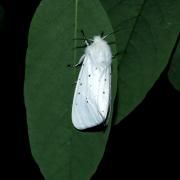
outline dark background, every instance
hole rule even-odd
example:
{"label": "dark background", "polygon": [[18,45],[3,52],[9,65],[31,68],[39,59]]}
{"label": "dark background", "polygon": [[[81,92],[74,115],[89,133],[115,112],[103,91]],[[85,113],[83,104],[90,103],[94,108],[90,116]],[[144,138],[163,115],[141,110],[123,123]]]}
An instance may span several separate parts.
{"label": "dark background", "polygon": [[[101,179],[126,179],[131,177],[136,178],[152,178],[157,177],[162,178],[164,177],[173,179],[178,174],[179,134],[179,127],[178,122],[180,118],[179,112],[180,102],[180,93],[174,89],[168,80],[167,74],[169,66],[168,65],[142,103],[128,116],[118,125],[112,128],[104,157],[101,162],[96,173],[93,177],[92,180]],[[1,127],[2,137],[1,146],[2,152],[1,163],[3,170],[1,167],[0,179],[12,179],[9,177],[13,175],[13,179],[36,180],[43,179],[38,167],[32,157],[29,144],[26,116],[23,93],[25,64],[25,57],[27,46],[27,40],[29,25],[35,9],[40,1],[38,0],[27,0],[23,1],[13,0],[5,0],[0,3],[4,7],[5,13],[3,27],[0,32],[0,49],[1,71],[3,80],[1,81],[2,89],[1,107],[2,111],[1,118]]]}

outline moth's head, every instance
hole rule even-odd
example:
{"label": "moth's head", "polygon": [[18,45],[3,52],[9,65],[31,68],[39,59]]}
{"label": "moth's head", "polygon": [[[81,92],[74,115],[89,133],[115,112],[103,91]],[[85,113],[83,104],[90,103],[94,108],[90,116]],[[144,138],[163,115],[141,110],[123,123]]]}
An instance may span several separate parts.
{"label": "moth's head", "polygon": [[85,52],[86,56],[87,54],[93,63],[94,61],[94,65],[95,63],[97,67],[99,65],[102,66],[109,66],[111,64],[111,60],[112,56],[111,51],[109,46],[105,40],[103,40],[101,36],[94,36],[93,41],[89,46],[88,45]]}
{"label": "moth's head", "polygon": [[97,43],[104,42],[104,41],[101,36],[94,36],[93,41],[95,43]]}

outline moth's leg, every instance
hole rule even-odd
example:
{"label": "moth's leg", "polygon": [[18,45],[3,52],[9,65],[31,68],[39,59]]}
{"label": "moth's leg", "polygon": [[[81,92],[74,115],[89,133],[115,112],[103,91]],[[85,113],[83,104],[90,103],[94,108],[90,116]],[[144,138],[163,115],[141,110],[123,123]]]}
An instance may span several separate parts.
{"label": "moth's leg", "polygon": [[85,56],[85,55],[86,54],[82,55],[78,63],[73,65],[70,65],[70,64],[66,66],[74,68],[75,67],[80,67],[82,64],[84,60]]}
{"label": "moth's leg", "polygon": [[84,60],[85,56],[85,54],[83,54],[80,59],[78,63],[74,65],[75,67],[80,66],[81,66]]}
{"label": "moth's leg", "polygon": [[82,40],[83,42],[84,38],[73,38],[73,40]]}
{"label": "moth's leg", "polygon": [[75,38],[72,40],[81,40],[86,44],[83,46],[79,46],[75,48],[84,48],[90,45],[91,43],[92,41],[93,43],[93,39],[88,39],[85,34],[83,30],[80,31],[82,35],[82,38]]}
{"label": "moth's leg", "polygon": [[102,31],[100,35],[101,37],[102,39],[104,35],[104,31]]}
{"label": "moth's leg", "polygon": [[112,56],[112,60],[113,59],[120,55],[120,53],[118,52]]}
{"label": "moth's leg", "polygon": [[120,51],[116,53],[112,56],[112,60],[113,59],[120,55],[123,56],[126,54],[126,50],[124,51]]}
{"label": "moth's leg", "polygon": [[77,81],[73,81],[75,82],[71,84],[73,85],[76,85],[77,83]]}
{"label": "moth's leg", "polygon": [[[73,38],[73,40],[80,40],[84,41],[84,38]],[[93,39],[85,39],[89,42],[93,42]]]}
{"label": "moth's leg", "polygon": [[90,44],[90,43],[85,34],[83,30],[81,30],[81,32],[84,42],[86,45],[87,46],[91,45]]}
{"label": "moth's leg", "polygon": [[87,46],[88,45],[85,45],[81,46],[76,46],[74,49],[86,48]]}
{"label": "moth's leg", "polygon": [[115,44],[115,42],[108,42],[109,45]]}

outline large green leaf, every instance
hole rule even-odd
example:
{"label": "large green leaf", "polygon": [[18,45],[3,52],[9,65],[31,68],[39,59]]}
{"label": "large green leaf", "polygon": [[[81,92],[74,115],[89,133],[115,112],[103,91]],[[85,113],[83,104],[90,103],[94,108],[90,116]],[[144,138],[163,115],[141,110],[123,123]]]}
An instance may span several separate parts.
{"label": "large green leaf", "polygon": [[[29,134],[32,153],[46,179],[47,180],[88,180],[95,171],[104,151],[110,128],[110,122],[108,127],[105,131],[95,132],[82,132],[78,131],[72,127],[71,118],[71,112],[72,100],[75,87],[74,82],[76,81],[79,70],[67,68],[67,64],[72,64],[78,61],[83,52],[82,50],[75,50],[72,48],[81,43],[73,40],[73,38],[80,37],[79,29],[83,29],[89,37],[99,34],[102,30],[108,33],[112,32],[112,28],[108,20],[107,16],[98,0],[92,0],[87,2],[86,0],[60,0],[43,0],[38,7],[31,24],[29,36],[29,40],[26,63],[25,90],[25,98],[27,113]],[[117,69],[117,61],[113,61],[113,96],[112,101],[114,101],[116,91]],[[117,52],[113,47],[113,53]],[[112,113],[108,119],[111,120]],[[110,40],[113,41],[112,35]]]}
{"label": "large green leaf", "polygon": [[177,46],[175,47],[175,51],[173,55],[172,60],[168,74],[169,79],[172,84],[176,89],[180,91],[180,35],[177,42]]}
{"label": "large green leaf", "polygon": [[106,11],[111,21],[113,28],[121,30],[116,35],[117,48],[121,52],[125,52],[119,57],[118,80],[118,89],[115,102],[115,108],[114,121],[116,125],[119,122],[128,114],[143,100],[145,96],[167,64],[172,50],[174,46],[180,27],[180,23],[179,19],[180,15],[180,0],[173,0],[175,1],[168,0],[164,1],[158,0],[137,0],[133,1],[115,0],[110,1],[104,0],[100,0]]}

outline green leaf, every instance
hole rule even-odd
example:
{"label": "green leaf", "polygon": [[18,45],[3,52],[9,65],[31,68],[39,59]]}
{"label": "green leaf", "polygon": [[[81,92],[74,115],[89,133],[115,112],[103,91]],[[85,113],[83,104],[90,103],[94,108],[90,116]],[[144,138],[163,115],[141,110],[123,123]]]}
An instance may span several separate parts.
{"label": "green leaf", "polygon": [[109,1],[105,0],[101,0],[101,2],[108,14],[114,29],[121,29],[116,35],[117,48],[119,52],[125,52],[119,57],[118,78],[118,88],[115,103],[114,123],[117,124],[135,108],[144,98],[147,93],[153,85],[167,64],[172,50],[174,46],[180,27],[180,23],[179,19],[180,15],[180,0],[173,0],[175,1],[168,0],[164,1],[158,0],[139,0],[131,1],[115,0]]}
{"label": "green leaf", "polygon": [[[30,29],[26,65],[25,88],[25,99],[27,112],[29,136],[32,153],[46,179],[47,180],[83,180],[90,179],[91,175],[95,172],[99,162],[102,157],[108,137],[110,129],[110,122],[108,127],[105,131],[95,132],[80,132],[73,127],[71,121],[71,115],[72,101],[75,87],[74,82],[76,81],[79,69],[71,69],[66,66],[69,64],[77,63],[80,57],[83,53],[83,50],[73,49],[76,45],[81,45],[82,42],[73,41],[73,38],[81,37],[80,30],[83,29],[88,37],[96,35],[103,31],[107,33],[112,32],[112,28],[105,12],[98,0],[84,1],[86,0],[69,0],[43,0],[40,4],[33,18]],[[117,61],[113,61],[112,72],[113,81],[112,84],[113,92],[112,105],[114,100],[116,92],[117,70]],[[115,45],[112,53],[116,52]],[[111,114],[108,121],[111,121],[112,114]],[[113,41],[113,36],[108,40]]]}
{"label": "green leaf", "polygon": [[175,51],[173,55],[172,60],[168,74],[169,79],[172,84],[174,87],[175,88],[180,91],[180,35],[179,35],[175,49]]}

